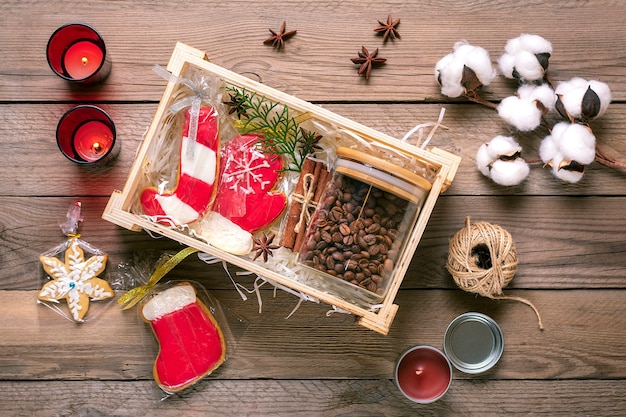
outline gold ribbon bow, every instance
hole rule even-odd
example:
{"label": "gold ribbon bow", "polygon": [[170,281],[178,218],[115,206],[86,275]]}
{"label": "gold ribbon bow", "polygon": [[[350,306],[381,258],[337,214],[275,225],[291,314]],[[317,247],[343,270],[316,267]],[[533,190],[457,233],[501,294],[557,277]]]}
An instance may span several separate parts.
{"label": "gold ribbon bow", "polygon": [[129,309],[135,305],[147,295],[163,276],[164,276],[183,260],[188,256],[198,251],[196,248],[188,247],[177,253],[165,262],[157,267],[146,284],[138,287],[133,288],[119,298],[118,301],[123,310]]}

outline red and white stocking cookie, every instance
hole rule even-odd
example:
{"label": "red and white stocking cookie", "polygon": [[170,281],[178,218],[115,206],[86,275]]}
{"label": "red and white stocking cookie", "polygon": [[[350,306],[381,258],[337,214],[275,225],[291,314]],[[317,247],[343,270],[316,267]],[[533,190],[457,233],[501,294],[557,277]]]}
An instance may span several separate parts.
{"label": "red and white stocking cookie", "polygon": [[[177,225],[188,224],[198,219],[205,214],[212,204],[215,192],[215,183],[218,166],[218,150],[220,145],[217,113],[212,107],[204,106],[200,108],[198,122],[196,142],[189,139],[190,111],[186,111],[181,144],[181,158],[177,185],[173,191],[166,193],[161,193],[154,187],[146,188],[141,195],[141,205],[145,214],[162,218],[158,221],[168,224],[172,222]],[[187,152],[188,146],[193,146],[193,152]]]}
{"label": "red and white stocking cookie", "polygon": [[267,155],[258,148],[259,135],[248,134],[235,137],[224,148],[222,152],[222,165],[220,173],[220,182],[214,210],[222,216],[240,227],[244,230],[252,233],[272,223],[285,209],[287,202],[286,196],[282,193],[274,190],[283,168],[283,161],[279,156]]}
{"label": "red and white stocking cookie", "polygon": [[156,382],[165,392],[178,392],[195,383],[218,368],[225,361],[226,349],[225,340],[220,326],[204,303],[197,298],[195,288],[187,282],[165,290],[151,298],[140,310],[143,319],[151,325],[153,332],[159,343],[160,350],[153,366],[153,374]]}

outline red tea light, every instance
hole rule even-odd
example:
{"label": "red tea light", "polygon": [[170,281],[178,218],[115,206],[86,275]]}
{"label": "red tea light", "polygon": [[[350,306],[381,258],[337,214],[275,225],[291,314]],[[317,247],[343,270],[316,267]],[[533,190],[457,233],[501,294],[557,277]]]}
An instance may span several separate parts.
{"label": "red tea light", "polygon": [[425,345],[421,345],[412,347],[403,353],[396,364],[395,373],[395,380],[398,387],[403,394],[409,399],[417,403],[427,404],[435,401],[442,397],[447,391],[452,381],[452,367],[444,353],[433,347]]}
{"label": "red tea light", "polygon": [[115,126],[111,118],[104,110],[92,105],[81,105],[68,110],[61,118],[57,127],[57,143],[61,151],[69,160],[81,164],[93,164],[113,156],[113,149],[115,148],[116,136]]}
{"label": "red tea light", "polygon": [[100,35],[94,28],[82,23],[73,23],[62,26],[55,31],[50,38],[47,47],[47,60],[52,70],[61,78],[81,84],[91,84],[103,81],[109,74],[111,67],[111,60],[107,55],[105,43]]}

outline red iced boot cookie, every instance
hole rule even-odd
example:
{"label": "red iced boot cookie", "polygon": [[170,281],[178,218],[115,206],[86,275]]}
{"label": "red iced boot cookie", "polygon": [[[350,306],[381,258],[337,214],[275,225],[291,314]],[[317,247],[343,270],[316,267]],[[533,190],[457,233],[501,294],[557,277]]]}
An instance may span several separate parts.
{"label": "red iced boot cookie", "polygon": [[193,384],[219,367],[225,360],[226,347],[224,337],[218,323],[208,309],[196,296],[195,290],[191,285],[186,283],[168,289],[155,296],[142,307],[140,311],[145,321],[149,322],[160,346],[160,350],[153,367],[153,373],[155,380],[160,387],[167,392],[177,392]]}
{"label": "red iced boot cookie", "polygon": [[[159,193],[155,187],[146,188],[141,195],[141,203],[144,213],[151,216],[163,217],[159,221],[168,224],[172,222],[177,225],[190,223],[198,219],[205,214],[213,202],[215,181],[218,168],[218,150],[220,145],[217,114],[213,108],[204,106],[200,108],[196,141],[193,144],[189,138],[190,112],[186,111],[181,144],[181,159],[177,185],[173,191],[166,193]],[[189,145],[193,146],[193,152],[186,152]]]}
{"label": "red iced boot cookie", "polygon": [[225,146],[221,157],[222,165],[220,175],[220,182],[214,210],[246,231],[253,232],[267,226],[277,218],[285,208],[287,201],[285,195],[281,192],[273,191],[283,167],[283,160],[278,156],[268,156],[259,149],[257,142],[260,136],[249,134],[236,137]]}

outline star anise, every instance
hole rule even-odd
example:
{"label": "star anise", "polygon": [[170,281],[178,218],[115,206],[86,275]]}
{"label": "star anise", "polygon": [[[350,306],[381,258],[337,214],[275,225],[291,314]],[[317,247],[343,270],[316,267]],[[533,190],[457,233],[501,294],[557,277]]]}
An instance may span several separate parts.
{"label": "star anise", "polygon": [[309,131],[301,127],[300,128],[303,140],[303,147],[306,151],[307,155],[316,151],[321,151],[322,147],[319,145],[319,141],[323,138],[323,136],[313,131]]}
{"label": "star anise", "polygon": [[264,231],[261,239],[253,236],[254,246],[253,250],[257,251],[256,252],[253,261],[262,256],[263,262],[267,262],[269,257],[273,255],[272,250],[279,249],[281,245],[276,245],[272,244],[275,236],[272,232],[268,236]]}
{"label": "star anise", "polygon": [[268,29],[272,35],[263,42],[267,44],[271,43],[274,48],[280,49],[284,47],[284,42],[290,37],[296,34],[298,30],[294,30],[285,32],[286,28],[286,23],[284,20],[278,32],[271,29]]}
{"label": "star anise", "polygon": [[382,64],[382,63],[386,62],[386,58],[378,58],[378,47],[374,52],[370,54],[368,50],[362,45],[362,50],[358,54],[358,58],[353,58],[351,59],[354,64],[360,64],[360,67],[358,71],[359,76],[364,74],[366,79],[368,79],[372,69],[374,65]]}
{"label": "star anise", "polygon": [[400,18],[394,21],[391,15],[388,15],[387,21],[385,22],[378,20],[380,27],[373,30],[378,34],[383,34],[383,44],[390,36],[393,40],[400,38],[397,28],[400,22]]}
{"label": "star anise", "polygon": [[238,120],[242,117],[248,118],[247,109],[247,97],[242,94],[229,94],[230,101],[224,102],[224,104],[231,107],[228,114],[236,113]]}

